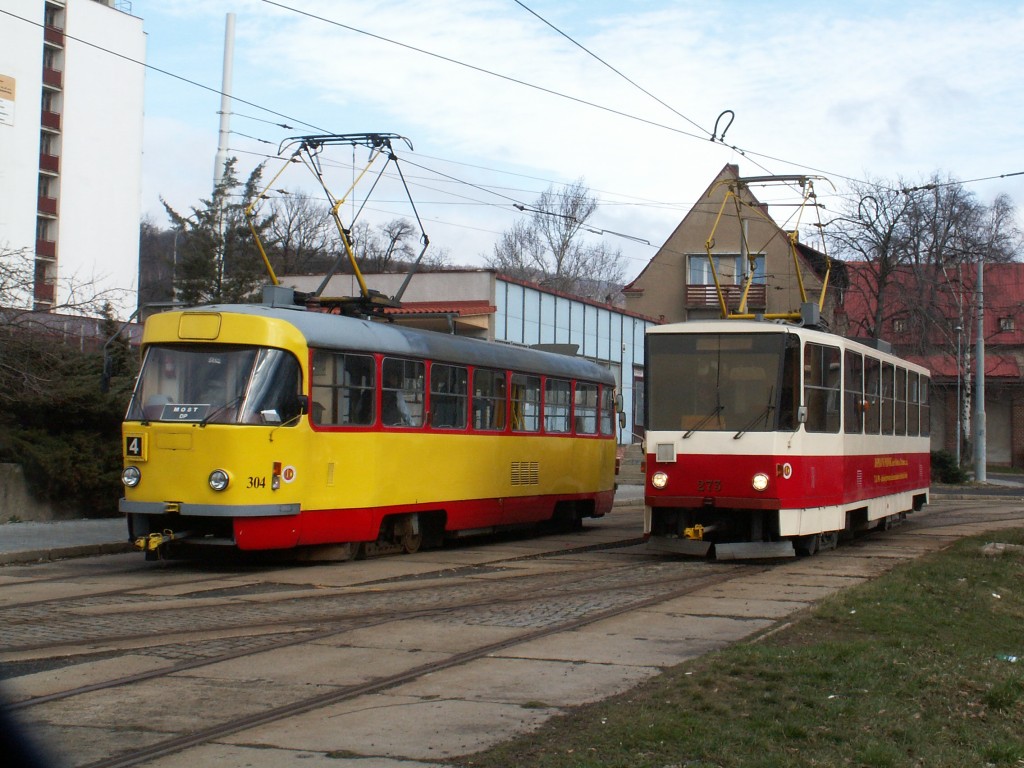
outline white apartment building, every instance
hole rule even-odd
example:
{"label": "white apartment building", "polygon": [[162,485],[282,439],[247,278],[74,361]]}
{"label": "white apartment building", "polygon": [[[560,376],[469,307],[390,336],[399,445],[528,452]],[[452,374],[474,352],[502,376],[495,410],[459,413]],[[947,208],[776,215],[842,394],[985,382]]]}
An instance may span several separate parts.
{"label": "white apartment building", "polygon": [[[45,310],[70,300],[64,293],[70,284],[89,285],[91,291],[117,289],[133,292],[137,288],[142,154],[145,39],[141,19],[131,15],[130,3],[123,0],[0,0],[0,251],[25,251],[35,259],[35,280],[32,295],[26,298],[35,308]],[[130,307],[131,298],[119,303]]]}

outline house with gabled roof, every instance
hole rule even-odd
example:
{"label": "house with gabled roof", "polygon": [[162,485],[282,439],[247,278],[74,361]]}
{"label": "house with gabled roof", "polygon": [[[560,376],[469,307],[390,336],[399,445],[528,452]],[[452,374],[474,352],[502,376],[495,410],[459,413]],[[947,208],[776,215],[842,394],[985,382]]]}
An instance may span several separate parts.
{"label": "house with gabled roof", "polygon": [[[740,178],[738,165],[727,163],[635,280],[623,289],[626,309],[669,322],[722,317],[721,301],[725,300],[727,311],[768,316],[795,314],[799,318],[803,302],[818,303],[824,283],[842,282],[841,266],[829,275],[826,255],[801,243],[795,234],[778,225],[768,214],[768,206],[758,200],[751,190],[753,180]],[[826,293],[826,306],[822,307],[822,318],[827,325],[831,312]],[[752,270],[752,279],[744,297],[743,282]],[[715,279],[723,291],[721,300]]]}

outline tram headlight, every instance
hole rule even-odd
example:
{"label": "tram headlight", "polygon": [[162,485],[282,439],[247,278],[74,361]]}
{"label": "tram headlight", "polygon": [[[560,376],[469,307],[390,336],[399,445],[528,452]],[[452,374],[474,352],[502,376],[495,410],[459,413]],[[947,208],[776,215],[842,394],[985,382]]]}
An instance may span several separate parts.
{"label": "tram headlight", "polygon": [[221,469],[212,470],[208,480],[210,487],[215,491],[223,491],[228,487],[229,481],[229,476],[227,472]]}
{"label": "tram headlight", "polygon": [[651,483],[654,488],[658,489],[662,489],[666,487],[668,480],[668,475],[664,472],[655,472],[651,478]]}
{"label": "tram headlight", "polygon": [[768,475],[764,473],[756,473],[752,479],[752,485],[755,490],[760,492],[765,490],[768,487],[769,481]]}
{"label": "tram headlight", "polygon": [[122,482],[126,487],[133,488],[138,485],[141,479],[141,472],[137,466],[128,466],[123,471],[121,476]]}

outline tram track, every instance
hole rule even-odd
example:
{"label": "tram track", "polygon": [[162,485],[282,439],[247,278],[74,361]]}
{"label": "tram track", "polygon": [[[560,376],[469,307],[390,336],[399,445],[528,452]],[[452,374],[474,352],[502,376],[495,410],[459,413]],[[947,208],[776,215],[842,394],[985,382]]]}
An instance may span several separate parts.
{"label": "tram track", "polygon": [[[559,600],[566,601],[598,595],[606,597],[609,591],[647,590],[694,579],[692,570],[671,577],[657,571],[648,577],[619,580],[617,575],[636,571],[631,565],[603,570],[600,575],[584,574],[573,577],[563,573],[543,574],[535,586],[523,585],[521,577],[503,585],[515,594],[499,595],[491,594],[478,598],[448,601],[428,608],[414,609],[399,607],[383,612],[343,613],[304,622],[258,623],[211,628],[204,633],[192,632],[169,638],[166,634],[152,633],[106,638],[101,646],[92,638],[79,643],[39,644],[33,646],[9,647],[0,656],[0,665],[29,661],[43,657],[59,656],[66,659],[77,654],[87,657],[143,649],[159,655],[160,649],[188,639],[192,643],[202,641],[205,637],[222,637],[224,632],[233,632],[235,637],[251,638],[260,633],[273,638],[286,634],[300,636],[276,640],[239,651],[234,651],[178,663],[145,672],[11,703],[9,709],[24,709],[60,699],[171,675],[317,640],[322,640],[356,630],[364,630],[399,620],[434,617],[483,608],[514,608],[540,600],[557,588]],[[436,589],[436,585],[415,587],[410,593]],[[739,566],[719,566],[715,569],[731,571]]]}
{"label": "tram track", "polygon": [[128,768],[236,733],[351,700],[364,695],[378,693],[414,681],[427,675],[469,663],[522,644],[574,630],[631,612],[658,605],[735,578],[738,570],[748,575],[755,570],[768,570],[770,566],[732,566],[724,572],[702,575],[696,578],[688,577],[689,584],[660,594],[592,613],[585,616],[528,631],[511,638],[478,646],[398,673],[382,676],[364,683],[342,686],[335,690],[274,707],[259,713],[231,719],[144,747],[135,749],[130,753],[86,764],[80,768]]}
{"label": "tram track", "polygon": [[[36,628],[60,627],[65,610],[86,621],[111,621],[104,637],[68,635],[54,642],[33,643],[30,632],[15,646],[3,633],[19,628],[3,621],[15,615],[0,608],[0,668],[21,654],[24,660],[61,656],[105,662],[64,679],[59,670],[22,690],[23,698],[4,707],[29,720],[86,737],[89,749],[75,752],[71,764],[84,768],[142,765],[176,753],[220,741],[218,748],[251,741],[229,736],[417,682],[430,675],[495,657],[530,658],[509,649],[637,611],[661,605],[703,589],[715,588],[773,571],[780,563],[717,563],[650,556],[638,551],[615,553],[641,541],[620,536],[616,539],[525,554],[521,550],[496,558],[489,552],[463,559],[455,548],[449,565],[429,570],[403,567],[416,561],[395,557],[396,568],[368,568],[365,579],[320,587],[321,570],[302,583],[295,571],[257,573],[204,574],[198,590],[161,596],[151,611],[140,606],[152,595],[139,595],[139,610],[118,600],[133,589],[119,589],[84,606],[82,596],[67,596],[20,607],[35,612]],[[956,508],[915,516],[891,533],[906,534],[933,529],[995,524],[1001,526],[1024,523],[1021,509],[988,510]],[[274,669],[275,660],[322,657],[343,665],[334,675],[298,677]],[[429,662],[415,656],[422,641],[403,627],[406,622],[456,634],[460,642],[426,643]],[[849,554],[868,562],[878,557],[871,550],[889,545],[872,532],[857,539],[869,548],[851,547]],[[130,619],[157,622],[146,632],[118,633],[119,622]],[[206,697],[224,697],[245,703],[210,710]],[[806,558],[795,574],[819,571],[818,558]],[[374,654],[389,648],[401,661],[377,663]],[[377,642],[402,632],[407,646]],[[123,655],[134,660],[117,675],[116,660]],[[157,719],[128,709],[152,707]],[[154,667],[139,671],[147,656],[154,658]],[[252,743],[261,743],[263,730],[253,732]],[[130,740],[116,737],[120,732],[137,734]],[[104,742],[88,733],[110,733]],[[788,600],[770,585],[774,599]],[[172,715],[163,716],[165,696]],[[701,617],[703,608],[684,612]],[[410,696],[404,688],[392,696]],[[183,622],[201,617],[185,629]]]}

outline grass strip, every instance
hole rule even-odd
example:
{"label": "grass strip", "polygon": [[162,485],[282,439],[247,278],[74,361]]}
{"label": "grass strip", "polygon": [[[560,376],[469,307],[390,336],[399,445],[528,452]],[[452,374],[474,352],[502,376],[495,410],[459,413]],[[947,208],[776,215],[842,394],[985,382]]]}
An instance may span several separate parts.
{"label": "grass strip", "polygon": [[1024,555],[1019,550],[992,557],[982,552],[987,541],[1024,545],[1024,529],[962,540],[948,549],[901,565],[880,578],[833,595],[787,627],[751,642],[741,643],[670,669],[650,682],[607,701],[574,709],[549,721],[539,731],[462,760],[460,764],[477,768],[570,768],[691,768],[835,766],[918,766],[960,768],[967,766],[1024,766]]}

